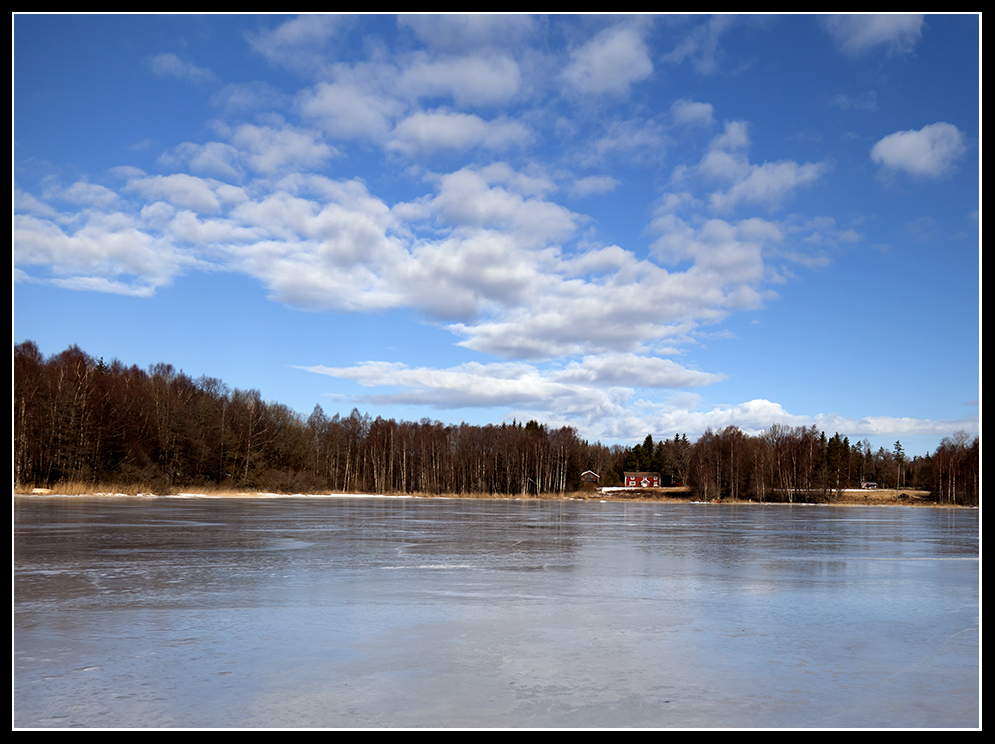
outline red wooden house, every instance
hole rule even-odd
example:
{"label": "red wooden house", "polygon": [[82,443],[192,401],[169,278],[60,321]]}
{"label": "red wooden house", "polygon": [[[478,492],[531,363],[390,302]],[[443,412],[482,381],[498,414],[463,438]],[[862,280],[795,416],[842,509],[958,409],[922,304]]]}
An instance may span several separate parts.
{"label": "red wooden house", "polygon": [[626,488],[651,488],[660,487],[661,483],[661,475],[657,472],[624,472],[624,483]]}

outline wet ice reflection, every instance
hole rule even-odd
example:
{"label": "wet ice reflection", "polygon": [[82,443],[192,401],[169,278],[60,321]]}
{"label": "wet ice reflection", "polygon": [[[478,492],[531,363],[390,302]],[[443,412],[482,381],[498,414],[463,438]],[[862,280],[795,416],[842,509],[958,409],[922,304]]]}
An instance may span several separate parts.
{"label": "wet ice reflection", "polygon": [[841,508],[396,499],[274,499],[270,500],[17,498],[15,502],[15,726],[313,726],[317,727],[406,726],[664,727],[733,726],[978,726],[978,512],[963,509]]}

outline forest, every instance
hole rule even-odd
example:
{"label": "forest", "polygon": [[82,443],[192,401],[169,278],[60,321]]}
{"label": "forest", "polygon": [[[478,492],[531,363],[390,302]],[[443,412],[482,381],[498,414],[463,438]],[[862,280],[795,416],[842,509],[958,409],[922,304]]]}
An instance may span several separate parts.
{"label": "forest", "polygon": [[586,442],[570,427],[552,428],[534,420],[491,425],[445,424],[425,418],[418,423],[371,417],[354,409],[346,415],[327,415],[319,405],[306,417],[280,403],[264,401],[258,390],[232,389],[214,377],[193,378],[163,362],[144,369],[91,357],[75,345],[46,359],[31,340],[14,347],[14,488],[56,488],[61,484],[106,484],[158,493],[203,488],[293,493],[390,493],[557,497],[589,487],[580,477],[586,470],[599,474],[601,487],[621,485],[624,471],[659,471],[663,486],[684,486],[694,498],[791,502],[831,502],[844,491],[872,481],[882,488],[928,491],[936,503],[978,505],[980,496],[980,441],[959,431],[942,440],[934,453],[909,457],[898,440],[890,451],[807,427],[774,426],[754,436],[734,427],[706,432],[693,442],[683,433],[655,440],[651,434],[634,447]]}

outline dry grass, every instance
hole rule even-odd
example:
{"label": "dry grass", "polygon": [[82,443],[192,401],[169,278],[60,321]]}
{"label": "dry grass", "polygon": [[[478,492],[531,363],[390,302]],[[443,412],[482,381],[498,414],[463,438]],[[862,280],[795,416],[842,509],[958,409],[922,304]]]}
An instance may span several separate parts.
{"label": "dry grass", "polygon": [[[530,494],[459,493],[394,493],[378,494],[321,492],[297,493],[292,492],[278,493],[216,487],[176,488],[164,491],[147,484],[92,483],[80,481],[59,482],[51,489],[35,488],[31,486],[14,486],[15,495],[42,494],[103,497],[112,496],[189,496],[211,498],[261,498],[283,496],[372,496],[381,495],[391,497],[526,500],[635,501],[644,502],[686,502],[694,500],[687,488],[667,488],[600,491],[596,489],[583,489],[570,493]],[[838,494],[833,494],[829,503],[836,505],[919,505],[936,506],[929,498],[929,492],[906,489],[850,489]],[[734,503],[754,503],[745,499]]]}
{"label": "dry grass", "polygon": [[79,481],[62,481],[51,488],[42,488],[29,485],[15,485],[14,493],[18,495],[41,494],[50,494],[78,496],[116,494],[123,495],[136,495],[149,493],[153,490],[148,484],[131,484],[125,485],[110,483],[95,484],[91,482]]}
{"label": "dry grass", "polygon": [[905,489],[847,489],[839,497],[834,496],[833,503],[856,505],[862,504],[873,505],[910,505],[921,504],[935,506],[935,502],[929,500],[930,495],[928,491]]}
{"label": "dry grass", "polygon": [[376,496],[424,498],[502,499],[557,500],[570,497],[564,494],[545,494],[537,496],[532,494],[452,493],[431,493],[425,492],[403,493],[380,493],[317,491],[310,492],[290,491],[260,491],[211,486],[195,486],[164,489],[147,484],[138,484],[94,483],[79,481],[62,481],[49,488],[38,488],[28,485],[16,485],[13,492],[18,495],[119,496],[194,496],[210,498],[259,498],[283,496]]}
{"label": "dry grass", "polygon": [[130,484],[110,483],[96,483],[81,481],[61,481],[50,488],[42,488],[29,485],[14,485],[14,495],[45,495],[43,494],[78,496],[148,496],[153,495],[170,496],[188,492],[206,496],[228,497],[241,496],[256,496],[256,493],[239,492],[214,487],[185,489],[178,488],[166,489],[147,483]]}

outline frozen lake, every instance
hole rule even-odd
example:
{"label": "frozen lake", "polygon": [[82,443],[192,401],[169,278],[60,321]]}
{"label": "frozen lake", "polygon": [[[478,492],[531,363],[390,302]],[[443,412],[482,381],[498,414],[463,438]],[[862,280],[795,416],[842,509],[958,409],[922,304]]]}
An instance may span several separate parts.
{"label": "frozen lake", "polygon": [[954,509],[610,503],[368,498],[235,499],[14,497],[14,725],[18,727],[979,727],[979,511]]}

